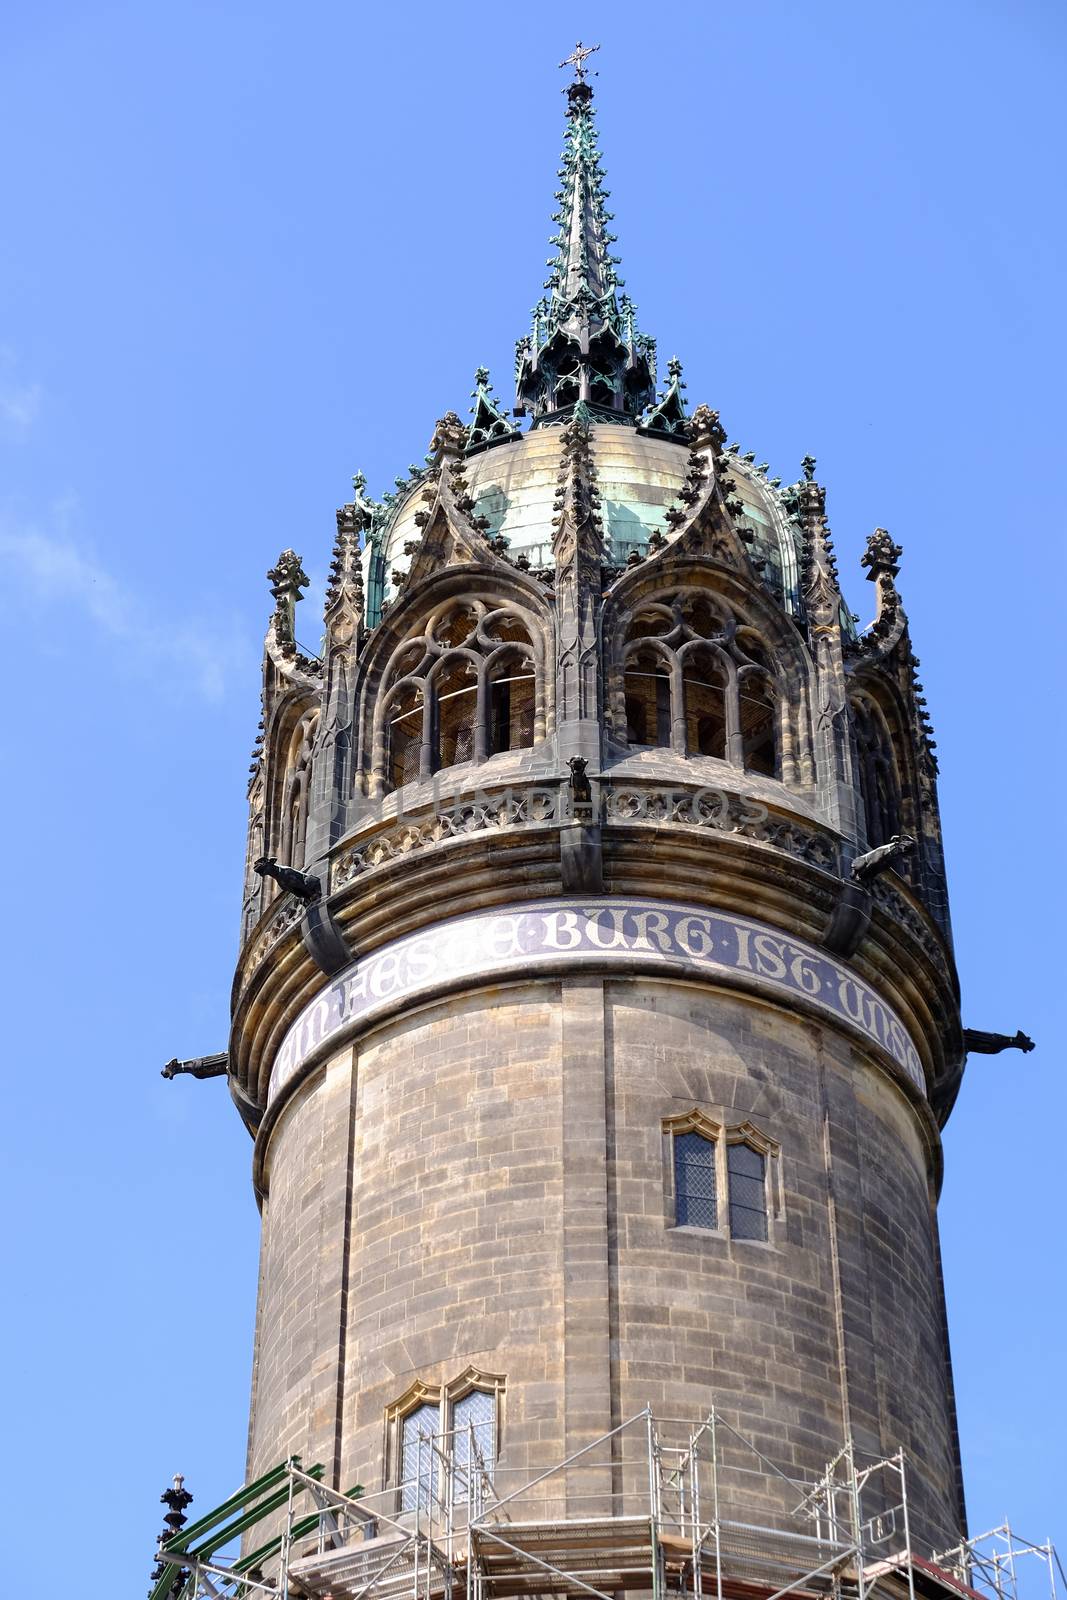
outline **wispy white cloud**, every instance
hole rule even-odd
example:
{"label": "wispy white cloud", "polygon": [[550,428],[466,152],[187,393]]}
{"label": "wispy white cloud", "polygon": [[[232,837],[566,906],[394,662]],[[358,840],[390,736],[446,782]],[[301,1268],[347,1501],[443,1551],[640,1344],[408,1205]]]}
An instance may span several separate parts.
{"label": "wispy white cloud", "polygon": [[43,389],[41,383],[19,380],[15,353],[8,346],[0,346],[0,421],[17,430],[29,429],[39,413],[43,397]]}
{"label": "wispy white cloud", "polygon": [[28,602],[51,607],[61,603],[79,610],[101,635],[116,642],[138,670],[150,669],[170,675],[174,689],[192,689],[209,702],[221,700],[238,674],[246,683],[255,670],[255,654],[243,630],[231,622],[212,624],[208,618],[183,615],[159,615],[145,599],[121,581],[63,527],[70,507],[57,506],[58,531],[47,531],[0,516],[0,551],[9,583],[20,585]]}

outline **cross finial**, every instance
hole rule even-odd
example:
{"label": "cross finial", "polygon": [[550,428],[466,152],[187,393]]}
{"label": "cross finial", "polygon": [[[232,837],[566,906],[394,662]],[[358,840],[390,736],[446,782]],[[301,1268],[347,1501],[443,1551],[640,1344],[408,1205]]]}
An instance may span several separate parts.
{"label": "cross finial", "polygon": [[575,82],[585,82],[585,68],[584,64],[587,57],[599,50],[601,45],[585,47],[579,39],[573,52],[558,65],[562,68],[573,65],[575,69]]}

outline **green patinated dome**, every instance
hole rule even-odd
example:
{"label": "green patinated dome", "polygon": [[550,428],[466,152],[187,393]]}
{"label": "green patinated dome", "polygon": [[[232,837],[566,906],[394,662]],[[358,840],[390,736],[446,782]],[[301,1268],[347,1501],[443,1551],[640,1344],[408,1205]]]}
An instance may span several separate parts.
{"label": "green patinated dome", "polygon": [[[622,567],[633,553],[645,554],[651,534],[670,534],[665,511],[678,500],[687,469],[687,449],[679,441],[652,436],[630,426],[604,422],[591,426],[591,444],[605,532],[605,562]],[[559,427],[538,427],[469,456],[463,467],[477,515],[487,518],[489,535],[508,538],[510,556],[524,554],[535,569],[552,566],[552,522],[561,454],[561,436]],[[777,490],[741,457],[730,455],[731,472],[745,506],[745,519],[756,535],[755,549],[766,563],[767,584],[790,612],[797,610],[799,532]],[[422,536],[415,516],[424,507],[418,481],[398,502],[364,554],[368,593],[388,602],[397,591],[394,575],[407,571],[411,557],[404,550]]]}

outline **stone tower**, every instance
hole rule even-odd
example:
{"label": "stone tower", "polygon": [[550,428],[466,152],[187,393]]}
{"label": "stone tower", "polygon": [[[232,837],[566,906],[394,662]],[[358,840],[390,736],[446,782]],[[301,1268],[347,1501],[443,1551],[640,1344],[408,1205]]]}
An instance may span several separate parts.
{"label": "stone tower", "polygon": [[[876,620],[861,633],[842,593],[814,460],[787,486],[728,440],[715,409],[688,406],[677,360],[658,385],[656,351],[619,279],[582,51],[569,89],[550,278],[517,353],[513,412],[478,368],[469,423],[450,412],[435,425],[428,456],[374,501],[361,475],[338,516],[321,658],[299,651],[294,612],[307,577],[290,549],[269,573],[275,605],[265,643],[262,728],[252,768],[243,918],[228,1061],[231,1092],[252,1135],[263,1232],[248,1476],[299,1452],[337,1490],[357,1481],[397,1518],[438,1493],[432,1439],[451,1436],[461,1466],[477,1452],[485,1484],[521,1485],[643,1413],[698,1422],[711,1409],[794,1481],[814,1478],[849,1440],[858,1461],[907,1452],[912,1544],[932,1551],[961,1537],[963,1508],[936,1225],[941,1141],[965,1060],[937,808],[935,755],[897,579],[900,546],[877,528],[863,557]],[[610,1452],[598,1487],[560,1487],[556,1513],[628,1512],[641,1484]],[[767,1525],[796,1497],[771,1471],[753,1487],[726,1461],[721,1495],[747,1494]]]}

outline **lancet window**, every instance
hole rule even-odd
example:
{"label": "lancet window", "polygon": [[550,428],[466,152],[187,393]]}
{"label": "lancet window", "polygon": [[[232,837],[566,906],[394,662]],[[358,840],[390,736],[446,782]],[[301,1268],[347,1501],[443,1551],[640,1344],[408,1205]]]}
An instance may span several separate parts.
{"label": "lancet window", "polygon": [[688,755],[712,756],[724,760],[728,758],[728,736],[727,703],[733,699],[728,661],[713,647],[697,643],[692,646],[682,646],[681,657],[685,722],[685,748]]}
{"label": "lancet window", "polygon": [[386,723],[388,778],[390,788],[398,788],[418,778],[423,725],[424,700],[421,685],[409,684],[401,688],[393,698]]}
{"label": "lancet window", "polygon": [[451,1403],[451,1427],[455,1500],[465,1502],[471,1498],[473,1474],[481,1473],[488,1482],[492,1481],[496,1450],[496,1419],[498,1402],[496,1392],[481,1388],[473,1388]]}
{"label": "lancet window", "polygon": [[440,1404],[422,1403],[409,1412],[402,1420],[400,1464],[400,1510],[429,1509],[436,1474],[435,1451],[439,1446],[440,1422]]}
{"label": "lancet window", "polygon": [[673,1141],[673,1156],[675,1187],[675,1219],[678,1225],[704,1227],[715,1230],[718,1226],[718,1193],[716,1140],[702,1132],[689,1130],[675,1135]]}
{"label": "lancet window", "polygon": [[507,607],[494,608],[490,601],[464,600],[438,608],[423,625],[421,632],[401,644],[387,668],[375,723],[374,762],[384,787],[393,789],[449,768],[530,747],[546,733],[544,652],[533,619]]}
{"label": "lancet window", "polygon": [[768,1216],[765,1155],[744,1140],[726,1144],[729,1231],[732,1238],[766,1240]]}
{"label": "lancet window", "polygon": [[637,746],[669,747],[671,743],[671,709],[670,656],[655,645],[641,645],[627,657],[625,677],[625,699],[628,743]]}
{"label": "lancet window", "polygon": [[534,741],[536,696],[536,677],[531,659],[518,649],[512,653],[506,652],[499,656],[489,676],[488,735],[488,751],[490,755],[531,747]]}
{"label": "lancet window", "polygon": [[743,668],[739,675],[739,717],[741,729],[743,753],[743,764],[746,770],[773,777],[778,775],[776,725],[778,712],[775,693],[768,676],[762,669],[751,670]]}
{"label": "lancet window", "polygon": [[631,619],[623,652],[623,681],[626,741],[634,748],[666,747],[686,756],[710,756],[767,776],[781,775],[781,698],[770,655],[759,635],[739,623],[718,597],[694,589],[644,604]]}

